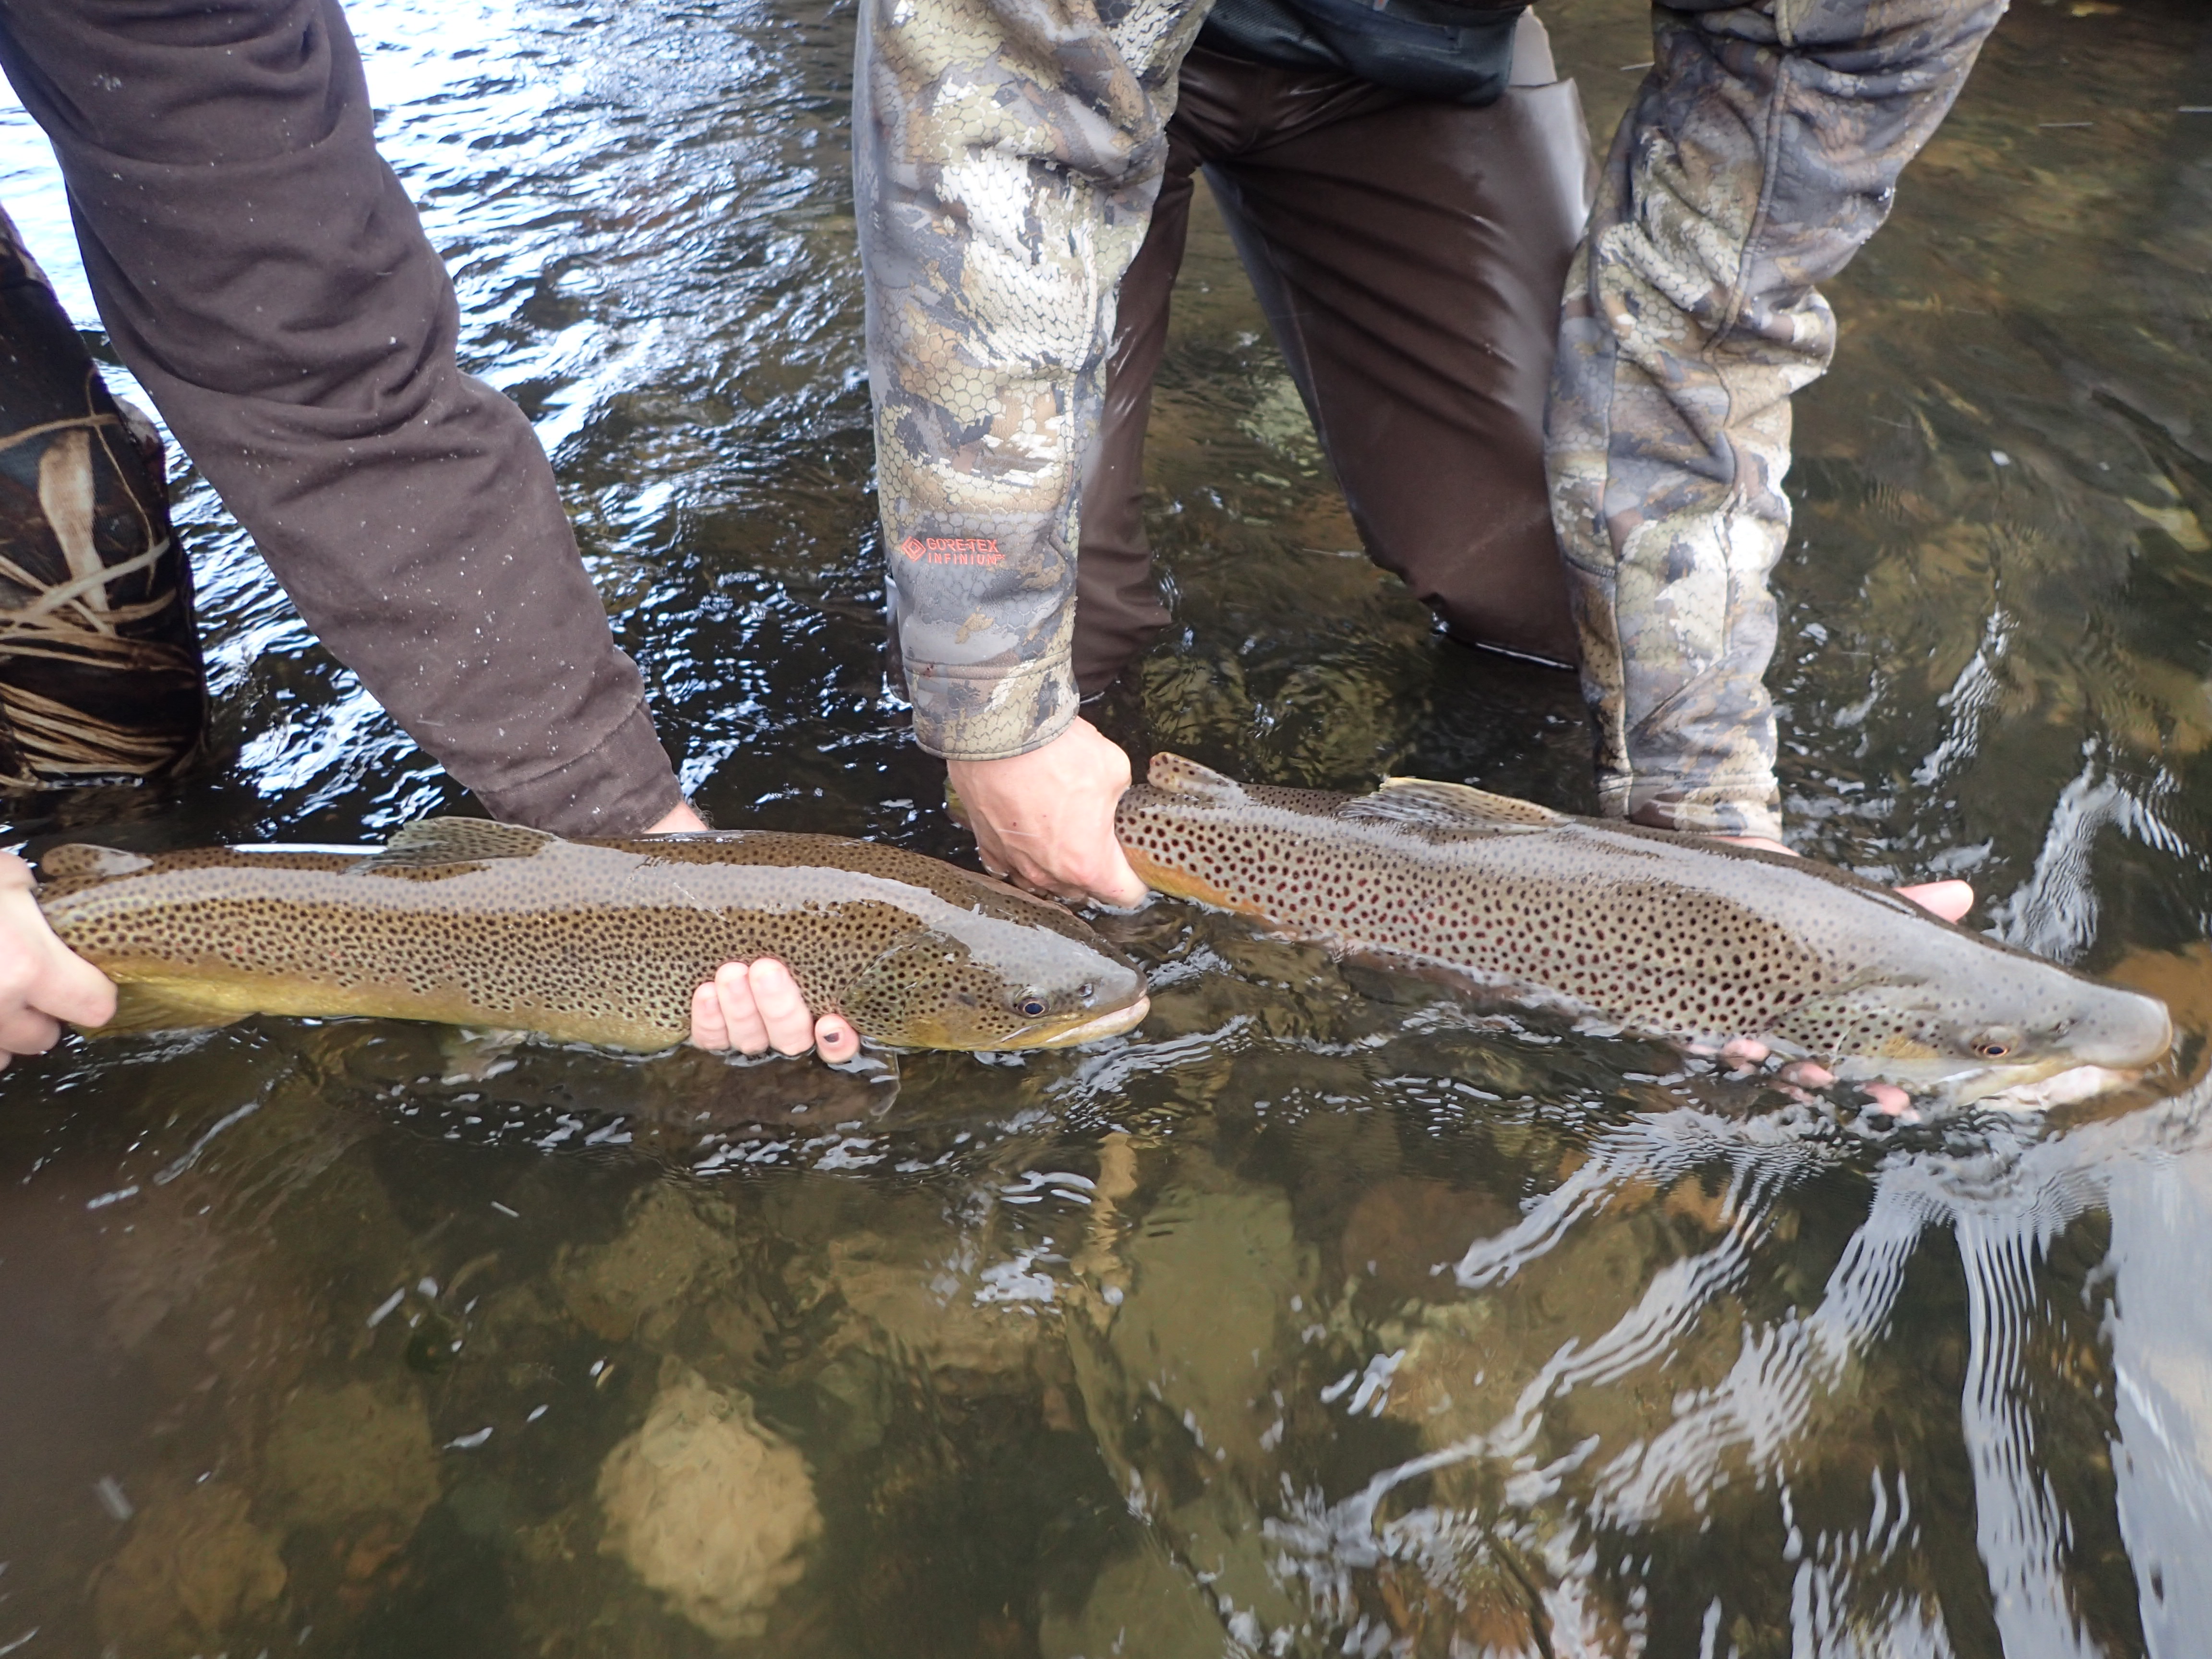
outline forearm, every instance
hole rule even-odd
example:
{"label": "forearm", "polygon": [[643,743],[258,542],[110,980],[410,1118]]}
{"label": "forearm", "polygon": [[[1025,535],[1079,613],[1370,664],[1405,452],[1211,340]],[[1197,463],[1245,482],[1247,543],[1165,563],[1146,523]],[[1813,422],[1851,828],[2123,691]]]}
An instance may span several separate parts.
{"label": "forearm", "polygon": [[1162,168],[1176,68],[1203,13],[1203,0],[1140,0],[1110,27],[1082,2],[1050,9],[1021,0],[866,0],[856,81],[856,189],[868,302],[868,357],[876,405],[878,473],[891,610],[921,745],[950,759],[985,760],[1025,753],[1052,739],[1073,720],[1078,699],[1069,665],[1080,473],[1096,431],[1118,282],[1140,241]]}
{"label": "forearm", "polygon": [[1753,6],[1705,4],[1655,12],[1655,64],[1614,139],[1586,242],[1571,273],[1549,422],[1550,480],[1583,642],[1585,688],[1597,725],[1600,796],[1607,811],[1663,828],[1771,837],[1780,834],[1774,714],[1762,678],[1776,646],[1778,611],[1767,582],[1789,536],[1790,396],[1824,373],[1835,346],[1835,320],[1815,284],[1840,271],[1887,215],[1899,176],[1947,113],[2004,0],[1765,0]]}
{"label": "forearm", "polygon": [[567,833],[641,830],[673,807],[680,793],[650,725],[636,669],[615,647],[534,434],[510,401],[459,371],[452,287],[403,190],[374,152],[367,92],[343,17],[331,0],[249,0],[214,10],[180,0],[90,0],[85,5],[9,13],[0,31],[0,53],[27,106],[54,140],[76,210],[86,267],[115,347],[283,580],[308,623],[411,734],[499,814]]}

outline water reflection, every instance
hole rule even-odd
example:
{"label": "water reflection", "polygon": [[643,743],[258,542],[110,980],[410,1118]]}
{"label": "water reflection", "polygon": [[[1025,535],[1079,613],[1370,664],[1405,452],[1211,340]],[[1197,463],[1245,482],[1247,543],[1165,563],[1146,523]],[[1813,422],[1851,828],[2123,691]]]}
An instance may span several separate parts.
{"label": "water reflection", "polygon": [[[2205,1115],[2208,609],[2203,278],[2212,240],[2212,25],[2176,0],[2017,9],[1882,237],[1837,291],[1845,356],[1801,411],[1800,536],[1784,574],[1787,790],[1803,844],[1877,876],[1972,875],[2005,936],[2157,990],[2192,1034],[2170,1074],[2043,1120],[1980,1114],[1904,1131],[1700,1073],[1666,1049],[1497,1015],[1174,905],[1103,924],[1154,972],[1156,1013],[1136,1035],[1076,1054],[908,1057],[897,1076],[503,1048],[392,1024],[254,1022],[185,1042],[80,1047],[0,1076],[0,1651],[126,1654],[896,1655],[2189,1653],[2212,1609],[2212,1336],[2194,1267],[2212,1228]],[[359,0],[384,135],[458,274],[469,356],[539,422],[623,641],[645,663],[688,779],[722,819],[961,847],[883,704],[843,118],[849,11],[785,0],[713,8]],[[1217,223],[1200,218],[1160,391],[1151,499],[1179,625],[1114,718],[1253,777],[1357,788],[1386,769],[1449,775],[1570,805],[1587,801],[1587,741],[1571,687],[1460,653],[1363,561]],[[451,789],[305,636],[250,550],[196,483],[180,512],[201,565],[227,748],[214,771],[167,795],[105,791],[18,804],[17,835],[70,826],[131,846],[267,837],[345,840],[450,803]],[[1595,119],[1608,123],[1648,53],[1642,11],[1609,0],[1546,0]],[[9,204],[76,302],[63,207],[20,123],[0,130]]]}

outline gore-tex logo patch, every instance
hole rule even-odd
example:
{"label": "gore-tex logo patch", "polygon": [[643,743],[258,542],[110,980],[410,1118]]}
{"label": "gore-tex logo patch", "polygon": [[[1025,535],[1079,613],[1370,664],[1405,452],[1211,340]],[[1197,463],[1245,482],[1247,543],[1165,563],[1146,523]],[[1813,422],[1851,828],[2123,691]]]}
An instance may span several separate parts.
{"label": "gore-tex logo patch", "polygon": [[911,535],[900,543],[900,550],[910,562],[945,564],[994,565],[1003,560],[996,538],[923,538]]}

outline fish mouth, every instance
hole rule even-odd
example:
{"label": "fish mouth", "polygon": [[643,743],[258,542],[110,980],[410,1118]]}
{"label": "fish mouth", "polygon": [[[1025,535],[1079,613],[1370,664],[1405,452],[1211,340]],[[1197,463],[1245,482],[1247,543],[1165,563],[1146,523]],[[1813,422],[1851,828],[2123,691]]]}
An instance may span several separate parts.
{"label": "fish mouth", "polygon": [[2112,1068],[2084,1063],[2038,1079],[2012,1084],[1982,1095],[1973,1103],[1984,1109],[2024,1114],[2043,1112],[2117,1091],[2142,1081],[2147,1070],[2143,1067]]}
{"label": "fish mouth", "polygon": [[1071,1025],[1042,1023],[1011,1032],[999,1046],[1008,1048],[1048,1048],[1074,1046],[1125,1033],[1138,1025],[1149,1012],[1149,996],[1140,995],[1130,1005],[1083,1019]]}
{"label": "fish mouth", "polygon": [[2113,1000],[2100,1010],[2094,1031],[2077,1032],[2068,1048],[2073,1061],[2116,1071],[2148,1067],[2164,1057],[2172,1046],[2173,1027],[2166,1005],[2154,998],[2132,993],[2113,992]]}

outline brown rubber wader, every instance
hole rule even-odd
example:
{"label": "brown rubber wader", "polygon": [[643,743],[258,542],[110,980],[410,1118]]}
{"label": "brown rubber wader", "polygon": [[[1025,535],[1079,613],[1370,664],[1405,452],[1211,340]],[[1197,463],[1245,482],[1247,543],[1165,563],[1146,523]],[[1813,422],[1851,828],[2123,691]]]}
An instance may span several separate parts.
{"label": "brown rubber wader", "polygon": [[1184,62],[1165,177],[1146,240],[1121,284],[1102,430],[1083,494],[1073,654],[1078,686],[1086,696],[1102,690],[1169,619],[1155,586],[1141,518],[1143,439],[1199,167],[1208,179],[1371,558],[1404,580],[1456,639],[1566,665],[1579,656],[1545,483],[1542,428],[1564,283],[1587,212],[1590,164],[1587,130],[1574,83],[1557,81],[1540,27],[1527,17],[1516,47],[1513,84],[1494,105],[1475,108],[1420,100],[1342,75],[1255,64],[1198,46]]}
{"label": "brown rubber wader", "polygon": [[197,754],[205,729],[207,696],[187,559],[170,523],[162,441],[149,420],[115,400],[12,222],[0,212],[0,787],[38,787],[168,777]]}

